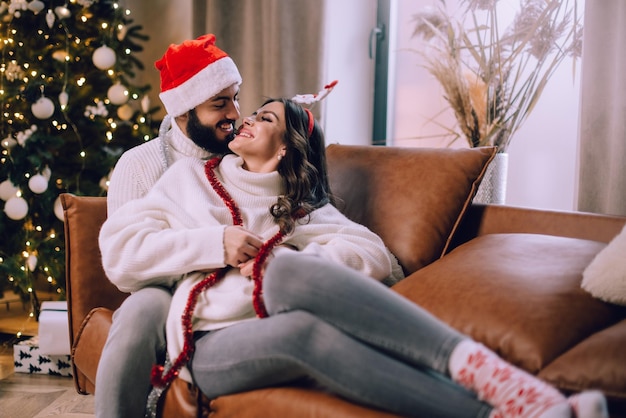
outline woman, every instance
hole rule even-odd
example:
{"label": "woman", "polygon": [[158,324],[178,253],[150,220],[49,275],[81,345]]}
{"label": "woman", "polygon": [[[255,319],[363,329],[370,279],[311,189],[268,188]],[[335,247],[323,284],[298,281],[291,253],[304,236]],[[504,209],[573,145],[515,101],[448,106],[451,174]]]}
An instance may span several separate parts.
{"label": "woman", "polygon": [[195,159],[182,160],[173,165],[146,197],[123,206],[105,222],[100,237],[104,267],[110,279],[121,289],[129,292],[150,283],[177,287],[168,319],[167,334],[171,368],[155,370],[155,383],[166,384],[177,375],[196,384],[209,399],[220,395],[308,379],[351,401],[406,416],[493,417],[607,417],[603,394],[587,391],[568,400],[555,389],[500,359],[494,354],[371,278],[383,280],[398,266],[378,236],[362,226],[349,221],[332,206],[327,176],[323,135],[311,112],[290,100],[268,100],[252,117],[247,118],[229,147],[235,154],[207,162]]}

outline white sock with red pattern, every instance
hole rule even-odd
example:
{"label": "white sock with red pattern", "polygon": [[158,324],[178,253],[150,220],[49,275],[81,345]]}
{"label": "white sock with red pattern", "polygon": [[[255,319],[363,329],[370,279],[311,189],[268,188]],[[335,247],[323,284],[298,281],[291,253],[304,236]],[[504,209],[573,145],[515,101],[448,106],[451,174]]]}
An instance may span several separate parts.
{"label": "white sock with red pattern", "polygon": [[508,363],[484,346],[471,340],[463,340],[453,351],[450,358],[449,369],[452,379],[477,394],[478,398],[488,403],[494,407],[493,418],[571,418],[572,410],[565,397],[555,388],[526,372]]}
{"label": "white sock with red pattern", "polygon": [[602,392],[595,390],[590,390],[579,393],[569,397],[568,402],[574,411],[577,418],[607,418],[609,417],[606,399]]}

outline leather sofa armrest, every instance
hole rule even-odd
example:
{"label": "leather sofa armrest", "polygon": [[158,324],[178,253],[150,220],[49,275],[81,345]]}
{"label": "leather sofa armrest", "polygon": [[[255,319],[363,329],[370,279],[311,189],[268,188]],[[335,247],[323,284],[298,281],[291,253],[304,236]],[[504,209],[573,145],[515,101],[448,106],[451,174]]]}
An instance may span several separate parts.
{"label": "leather sofa armrest", "polygon": [[606,215],[582,212],[574,212],[525,208],[506,205],[491,205],[473,204],[468,210],[452,241],[451,249],[478,236],[497,233],[532,233],[582,239],[607,243],[620,232],[626,222],[626,217]]}
{"label": "leather sofa armrest", "polygon": [[98,364],[112,323],[113,310],[100,307],[90,311],[83,321],[75,337],[71,352],[72,362],[76,378],[75,381],[77,391],[82,394],[95,393],[95,381]]}
{"label": "leather sofa armrest", "polygon": [[[94,392],[95,376],[98,360],[111,322],[100,331],[95,325],[104,321],[96,321],[100,316],[94,314],[94,308],[104,308],[113,312],[128,295],[119,291],[107,278],[103,270],[98,242],[99,231],[107,215],[105,197],[93,197],[77,196],[65,193],[60,196],[64,214],[65,249],[66,265],[66,292],[68,304],[68,316],[70,345],[74,362],[74,381],[77,391],[84,394]],[[92,345],[90,341],[92,330],[96,336],[104,336],[104,339],[95,337],[94,344],[100,345],[99,351],[88,351],[87,346]],[[78,346],[79,338],[83,342]]]}
{"label": "leather sofa armrest", "polygon": [[114,311],[128,295],[119,291],[107,278],[103,270],[98,242],[98,237],[101,226],[106,219],[106,197],[95,197],[77,196],[65,193],[60,196],[64,212],[64,221],[66,260],[66,285],[71,345],[83,322],[92,309],[99,307],[104,307]]}

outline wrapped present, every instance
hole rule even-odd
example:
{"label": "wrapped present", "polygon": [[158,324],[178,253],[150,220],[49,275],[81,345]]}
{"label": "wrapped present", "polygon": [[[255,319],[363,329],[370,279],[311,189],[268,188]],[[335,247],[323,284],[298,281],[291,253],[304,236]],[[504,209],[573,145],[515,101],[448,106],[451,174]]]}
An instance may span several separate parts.
{"label": "wrapped present", "polygon": [[41,352],[39,345],[38,337],[34,337],[19,342],[13,346],[14,352],[14,364],[15,372],[34,374],[42,374],[71,377],[72,375],[72,367],[70,355],[46,355]]}
{"label": "wrapped present", "polygon": [[42,354],[51,355],[70,355],[69,329],[67,307],[67,301],[46,301],[41,304],[41,309],[39,317],[39,349]]}

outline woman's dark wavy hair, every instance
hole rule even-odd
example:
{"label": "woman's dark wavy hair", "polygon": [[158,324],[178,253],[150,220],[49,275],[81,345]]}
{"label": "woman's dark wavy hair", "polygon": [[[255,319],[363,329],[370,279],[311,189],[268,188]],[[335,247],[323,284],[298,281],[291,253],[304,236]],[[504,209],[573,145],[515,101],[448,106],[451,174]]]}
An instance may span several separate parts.
{"label": "woman's dark wavy hair", "polygon": [[309,122],[308,115],[302,106],[289,99],[269,99],[264,103],[279,102],[284,104],[286,128],[284,143],[286,147],[286,153],[279,163],[277,170],[285,182],[285,194],[279,197],[277,202],[269,210],[285,235],[292,232],[295,226],[296,219],[304,218],[314,210],[328,203],[333,203],[328,180],[326,158],[326,149],[323,131],[316,120],[310,137],[306,136]]}

